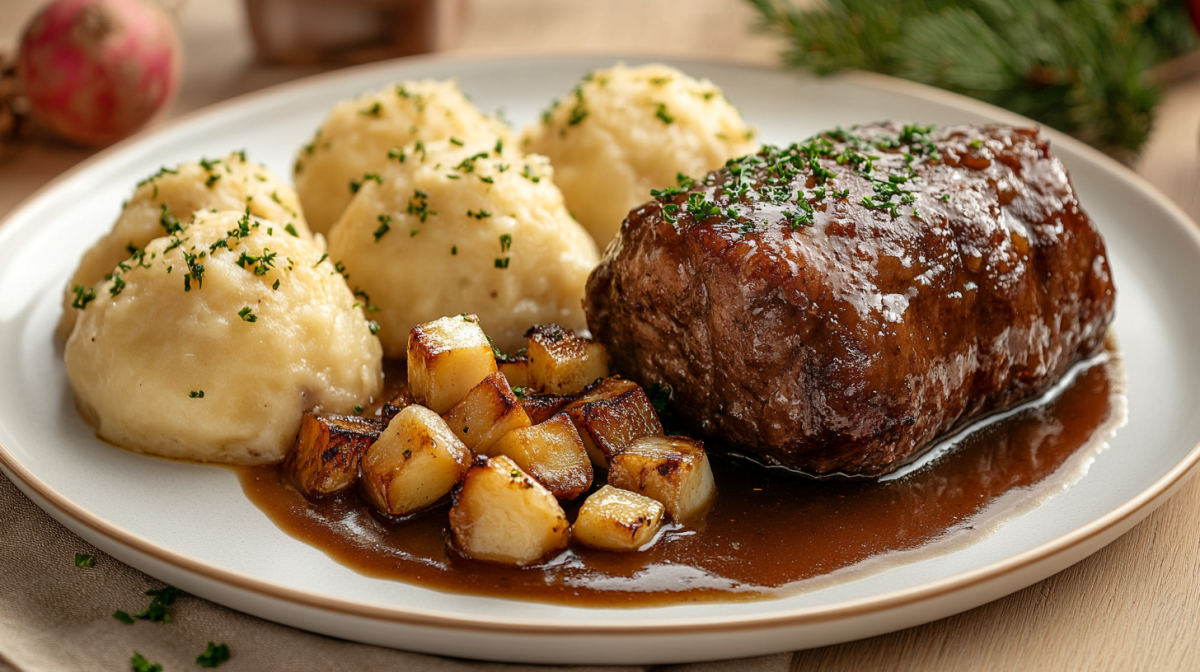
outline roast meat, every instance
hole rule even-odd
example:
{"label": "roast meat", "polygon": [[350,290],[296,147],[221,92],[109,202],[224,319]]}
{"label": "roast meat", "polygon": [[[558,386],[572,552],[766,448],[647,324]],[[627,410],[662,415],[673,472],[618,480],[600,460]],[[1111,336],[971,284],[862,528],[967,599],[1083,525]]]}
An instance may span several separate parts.
{"label": "roast meat", "polygon": [[999,126],[939,128],[883,124],[828,132],[785,148],[767,147],[694,181],[686,179],[631,213],[587,284],[585,307],[590,331],[609,348],[614,370],[646,386],[669,385],[672,410],[706,436],[773,462],[811,472],[877,475],[895,468],[938,437],[969,421],[1042,393],[1077,361],[1103,348],[1115,298],[1104,242],[1076,199],[1067,171],[1037,130]]}

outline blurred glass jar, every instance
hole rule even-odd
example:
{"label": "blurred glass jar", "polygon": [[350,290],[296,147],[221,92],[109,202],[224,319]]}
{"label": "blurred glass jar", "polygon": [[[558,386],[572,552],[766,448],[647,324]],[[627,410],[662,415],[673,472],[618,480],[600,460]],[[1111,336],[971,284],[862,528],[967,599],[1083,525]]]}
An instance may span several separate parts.
{"label": "blurred glass jar", "polygon": [[445,46],[453,39],[465,10],[466,0],[244,0],[249,23],[261,60],[275,63],[348,65],[434,51]]}

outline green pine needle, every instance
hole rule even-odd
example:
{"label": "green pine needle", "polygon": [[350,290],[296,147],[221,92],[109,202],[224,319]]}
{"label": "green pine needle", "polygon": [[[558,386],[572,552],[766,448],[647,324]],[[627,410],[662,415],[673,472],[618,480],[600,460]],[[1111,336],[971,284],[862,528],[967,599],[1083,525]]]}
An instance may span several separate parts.
{"label": "green pine needle", "polygon": [[786,38],[788,46],[782,57],[786,65],[806,68],[823,75],[851,67],[900,77],[962,93],[1008,109],[1075,136],[1119,158],[1129,160],[1142,147],[1150,131],[1159,93],[1145,74],[1150,67],[1196,46],[1183,0],[845,0],[831,0],[810,9],[800,9],[787,0],[748,0],[759,12],[757,29]]}

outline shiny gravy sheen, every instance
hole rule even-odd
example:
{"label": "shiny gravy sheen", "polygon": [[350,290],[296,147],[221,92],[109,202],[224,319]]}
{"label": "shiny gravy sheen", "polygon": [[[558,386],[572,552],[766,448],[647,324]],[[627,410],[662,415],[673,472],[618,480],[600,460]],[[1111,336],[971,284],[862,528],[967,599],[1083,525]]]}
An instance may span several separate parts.
{"label": "shiny gravy sheen", "polygon": [[[446,505],[399,523],[374,515],[353,490],[312,502],[289,485],[278,465],[237,469],[247,497],[286,533],[318,548],[343,565],[369,576],[410,582],[438,590],[584,606],[652,606],[700,601],[757,599],[782,596],[888,567],[890,558],[900,562],[983,538],[1004,518],[1082,476],[1090,459],[1124,416],[1123,379],[1116,354],[1077,368],[1072,379],[1054,394],[968,434],[955,448],[900,478],[881,481],[815,480],[722,456],[709,448],[719,494],[702,524],[664,531],[650,549],[635,553],[603,552],[574,545],[545,564],[520,569],[472,561],[451,548]],[[585,497],[564,505],[570,520]]]}

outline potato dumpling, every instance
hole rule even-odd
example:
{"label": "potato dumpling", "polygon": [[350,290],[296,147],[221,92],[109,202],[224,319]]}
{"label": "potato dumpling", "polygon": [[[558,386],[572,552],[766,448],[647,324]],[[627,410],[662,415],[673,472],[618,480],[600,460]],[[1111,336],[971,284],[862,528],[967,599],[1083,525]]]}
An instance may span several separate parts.
{"label": "potato dumpling", "polygon": [[113,278],[77,293],[78,319],[65,348],[66,369],[82,416],[97,428],[99,437],[131,450],[175,458],[238,464],[259,464],[280,461],[295,440],[304,412],[312,410],[344,415],[370,403],[381,391],[381,346],[343,278],[310,239],[290,236],[276,224],[232,211],[198,213],[194,223],[174,235],[158,238],[111,270]]}
{"label": "potato dumpling", "polygon": [[716,491],[712,473],[707,456],[700,442],[683,437],[652,436],[636,440],[621,453],[611,458],[608,483],[616,487],[640,493],[661,502],[676,522],[687,523],[705,512],[714,498]]}
{"label": "potato dumpling", "polygon": [[497,372],[488,376],[445,414],[444,419],[458,438],[476,453],[486,453],[493,444],[508,432],[531,425],[530,419],[503,375]]}
{"label": "potato dumpling", "polygon": [[655,500],[633,492],[605,485],[587,498],[579,511],[576,521],[572,527],[572,537],[584,545],[605,550],[624,551],[635,551],[652,541],[661,528],[665,511],[663,505]]}
{"label": "potato dumpling", "polygon": [[190,224],[197,210],[249,210],[251,215],[272,222],[277,233],[286,233],[307,239],[311,236],[294,190],[263,166],[247,160],[244,152],[234,152],[222,159],[194,161],[163,169],[139,183],[110,231],[87,251],[67,286],[57,336],[64,342],[74,325],[77,312],[71,308],[75,298],[72,288],[78,286],[89,289],[106,278],[116,266],[157,238],[171,235],[178,227]]}
{"label": "potato dumpling", "polygon": [[377,441],[368,448],[361,461],[361,488],[370,503],[378,510],[393,515],[406,515],[433,505],[450,492],[471,465],[472,452],[458,440],[442,418],[430,409],[417,405],[411,405],[402,410],[388,425]]}
{"label": "potato dumpling", "polygon": [[310,143],[303,147],[295,160],[293,179],[314,231],[327,233],[339,218],[354,194],[354,184],[360,183],[366,174],[379,173],[387,162],[389,150],[419,141],[427,142],[452,138],[461,141],[480,139],[492,143],[499,137],[509,142],[512,134],[508,126],[498,119],[485,116],[470,103],[454,81],[419,80],[401,82],[336,104]]}
{"label": "potato dumpling", "polygon": [[581,337],[557,324],[536,325],[528,333],[529,342],[527,350],[529,384],[534,390],[545,393],[568,395],[577,394],[594,382],[609,375],[609,357],[604,345]]}
{"label": "potato dumpling", "polygon": [[569,538],[569,525],[564,512],[553,495],[505,456],[481,458],[469,469],[460,489],[456,491],[450,515],[450,524],[458,548],[472,558],[497,563],[524,566],[536,562],[551,553],[565,548]]}
{"label": "potato dumpling", "polygon": [[493,350],[486,335],[480,327],[476,315],[464,315],[445,317],[416,326],[410,330],[407,348],[407,370],[409,390],[415,401],[440,413],[445,413],[485,378],[497,371]]}
{"label": "potato dumpling", "polygon": [[511,459],[524,471],[533,477],[560,500],[572,500],[592,485],[593,469],[582,440],[570,419],[564,414],[559,414],[540,424],[516,429],[508,432],[490,447],[488,455],[503,455]]}
{"label": "potato dumpling", "polygon": [[554,104],[539,123],[524,130],[522,149],[547,156],[555,167],[555,178],[569,208],[602,248],[615,236],[628,212],[650,199],[650,190],[676,186],[677,174],[699,177],[731,160],[758,150],[754,132],[716,86],[707,80],[696,80],[673,68],[656,64],[630,68],[623,65],[590,73],[566,98]]}
{"label": "potato dumpling", "polygon": [[409,147],[395,153],[377,180],[366,181],[329,235],[330,257],[344,263],[352,285],[367,293],[379,312],[371,314],[382,327],[379,335],[389,358],[403,356],[407,334],[412,327],[450,313],[477,313],[500,349],[511,352],[524,345],[523,333],[533,324],[555,322],[580,330],[586,326],[581,305],[586,279],[599,260],[591,237],[568,215],[557,188],[550,182],[551,169],[543,157],[523,156],[504,143],[458,145],[445,141]]}

